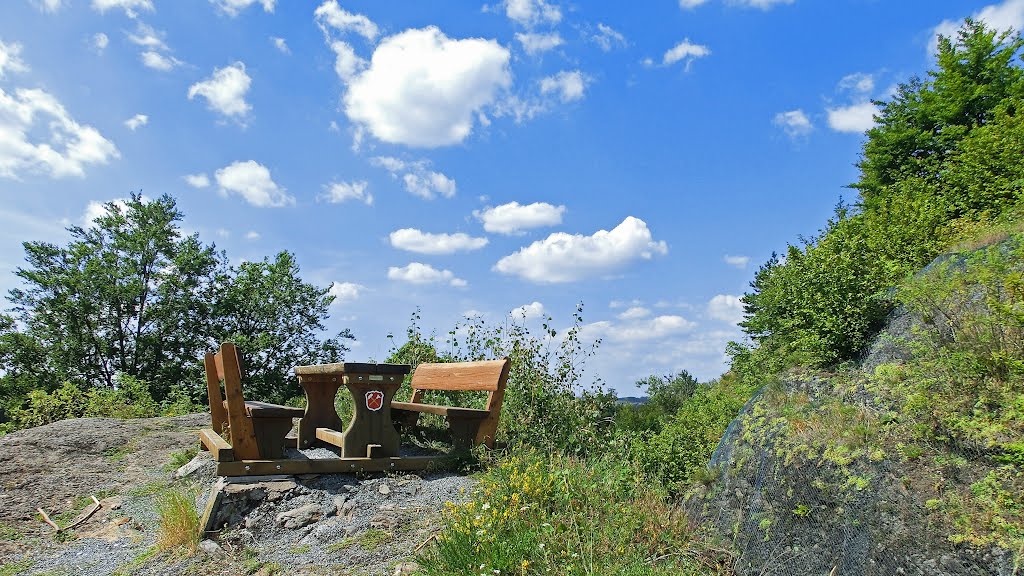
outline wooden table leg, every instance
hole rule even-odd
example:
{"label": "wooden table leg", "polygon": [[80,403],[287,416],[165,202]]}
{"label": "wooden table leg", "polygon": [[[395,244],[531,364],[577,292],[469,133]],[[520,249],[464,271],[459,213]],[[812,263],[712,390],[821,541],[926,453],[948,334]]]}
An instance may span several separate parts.
{"label": "wooden table leg", "polygon": [[316,440],[316,428],[329,428],[335,430],[341,430],[344,426],[335,408],[335,401],[337,393],[342,384],[340,376],[318,376],[299,376],[299,382],[305,393],[307,401],[304,416],[300,419],[298,429],[298,446],[302,449],[311,447]]}
{"label": "wooden table leg", "polygon": [[400,437],[391,419],[391,402],[401,383],[401,378],[394,379],[390,382],[369,380],[364,377],[361,382],[357,375],[346,376],[346,384],[353,397],[354,405],[354,415],[351,425],[344,431],[342,457],[367,457],[367,447],[372,444],[381,446],[374,449],[375,457],[389,457],[398,456]]}

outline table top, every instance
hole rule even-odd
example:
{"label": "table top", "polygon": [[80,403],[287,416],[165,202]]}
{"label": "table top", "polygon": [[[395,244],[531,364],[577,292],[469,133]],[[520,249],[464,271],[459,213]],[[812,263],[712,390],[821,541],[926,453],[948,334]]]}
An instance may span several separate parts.
{"label": "table top", "polygon": [[343,362],[327,364],[303,366],[294,366],[294,372],[297,376],[310,375],[332,375],[355,374],[388,375],[405,375],[411,371],[411,365],[405,364],[388,364]]}

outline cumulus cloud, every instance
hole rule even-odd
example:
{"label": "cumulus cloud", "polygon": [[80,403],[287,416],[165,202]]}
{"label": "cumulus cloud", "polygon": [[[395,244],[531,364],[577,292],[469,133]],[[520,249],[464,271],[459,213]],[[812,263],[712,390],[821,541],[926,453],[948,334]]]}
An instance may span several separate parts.
{"label": "cumulus cloud", "polygon": [[769,10],[777,5],[790,4],[796,0],[727,0],[731,3],[739,6],[756,8],[764,10]]}
{"label": "cumulus cloud", "polygon": [[180,60],[172,56],[159,53],[155,51],[146,51],[140,54],[140,58],[144,65],[149,68],[161,71],[168,71],[183,64]]}
{"label": "cumulus cloud", "polygon": [[438,196],[446,198],[454,197],[457,190],[457,185],[455,180],[440,172],[429,170],[430,163],[426,160],[408,161],[393,157],[379,156],[371,159],[371,163],[385,169],[395,178],[400,178],[406,191],[419,197],[430,200]]}
{"label": "cumulus cloud", "polygon": [[688,70],[694,60],[705,57],[711,54],[711,50],[707,46],[693,43],[687,38],[680,42],[670,49],[665,52],[662,58],[662,66],[669,66],[681,61],[685,63],[685,69]]}
{"label": "cumulus cloud", "polygon": [[414,228],[404,228],[392,232],[389,237],[392,247],[399,249],[417,253],[436,255],[451,254],[462,251],[471,251],[480,249],[488,244],[487,238],[470,236],[464,233],[456,233],[452,234],[442,233],[437,234],[424,232]]}
{"label": "cumulus cloud", "polygon": [[327,293],[335,298],[332,304],[344,304],[357,300],[367,287],[356,283],[348,282],[333,282]]}
{"label": "cumulus cloud", "polygon": [[142,126],[145,126],[148,122],[148,116],[144,114],[137,114],[124,122],[124,125],[133,131]]}
{"label": "cumulus cloud", "polygon": [[54,178],[61,178],[71,176],[81,177],[85,175],[85,168],[90,165],[102,165],[121,156],[114,144],[108,140],[94,127],[80,124],[72,118],[56,97],[40,89],[16,88],[12,94],[0,89],[0,177],[16,179],[30,172],[44,173]]}
{"label": "cumulus cloud", "polygon": [[419,285],[446,283],[451,286],[456,287],[465,287],[467,284],[465,280],[458,278],[449,270],[438,270],[427,264],[417,262],[413,262],[404,267],[389,267],[387,274],[389,279]]}
{"label": "cumulus cloud", "polygon": [[527,54],[533,55],[545,52],[564,44],[564,41],[557,31],[548,33],[536,33],[532,32],[522,33],[516,33],[515,38],[523,47]]}
{"label": "cumulus cloud", "polygon": [[137,17],[137,10],[149,11],[153,11],[154,8],[151,0],[92,0],[92,8],[102,13],[112,9],[122,9],[128,17],[133,18]]}
{"label": "cumulus cloud", "polygon": [[778,127],[782,128],[789,137],[796,138],[808,135],[813,131],[814,127],[811,121],[802,109],[798,109],[790,111],[780,112],[775,115],[773,119],[773,124]]}
{"label": "cumulus cloud", "polygon": [[715,296],[708,302],[707,309],[708,316],[715,319],[732,324],[737,324],[743,320],[743,304],[739,296],[721,294]]}
{"label": "cumulus cloud", "polygon": [[189,186],[200,189],[205,188],[210,186],[210,178],[204,173],[195,174],[185,175],[183,178]]}
{"label": "cumulus cloud", "polygon": [[157,30],[139,21],[134,32],[126,34],[129,41],[143,48],[154,50],[169,50],[164,39],[165,33]]}
{"label": "cumulus cloud", "polygon": [[422,29],[410,29],[382,40],[374,52],[368,68],[352,78],[343,99],[345,113],[352,122],[384,142],[429,148],[461,143],[471,134],[477,113],[494,101],[499,91],[510,87],[512,80],[509,68],[510,52],[496,41],[474,38],[458,40],[449,38],[435,26]]}
{"label": "cumulus cloud", "polygon": [[751,258],[749,256],[735,255],[728,255],[728,254],[723,257],[723,261],[727,264],[734,267],[739,269],[743,269],[747,267],[749,263]]}
{"label": "cumulus cloud", "polygon": [[473,215],[483,223],[484,229],[488,232],[510,235],[523,233],[525,229],[559,225],[562,221],[562,217],[566,210],[565,205],[555,206],[549,203],[539,202],[522,205],[514,201],[509,203],[474,211]]}
{"label": "cumulus cloud", "polygon": [[621,320],[636,320],[648,317],[651,311],[647,308],[642,306],[632,306],[616,316]]}
{"label": "cumulus cloud", "polygon": [[540,89],[542,94],[557,94],[560,100],[565,103],[582,99],[584,95],[587,79],[578,69],[573,71],[562,71],[552,76],[543,78],[540,82]]}
{"label": "cumulus cloud", "polygon": [[838,88],[843,91],[847,91],[862,95],[868,94],[874,90],[875,85],[874,76],[870,74],[857,72],[843,77],[838,84]]}
{"label": "cumulus cloud", "polygon": [[275,6],[275,0],[210,0],[219,10],[232,17],[236,16],[242,11],[255,4],[260,4],[266,13],[273,13]]}
{"label": "cumulus cloud", "polygon": [[610,231],[600,230],[589,236],[555,233],[499,260],[493,268],[499,272],[516,276],[538,283],[561,283],[608,275],[639,259],[650,259],[655,254],[667,254],[667,245],[662,241],[654,241],[645,222],[631,216]]}
{"label": "cumulus cloud", "polygon": [[595,42],[604,52],[609,52],[616,47],[623,47],[627,45],[627,41],[624,35],[607,25],[602,23],[598,23],[596,32],[591,33],[589,37],[591,41]]}
{"label": "cumulus cloud", "polygon": [[207,100],[207,104],[210,109],[227,117],[244,118],[252,108],[244,99],[251,85],[251,79],[246,72],[245,64],[241,62],[236,62],[228,66],[215,69],[213,74],[207,79],[192,85],[189,89],[188,94],[189,101],[200,95]]}
{"label": "cumulus cloud", "polygon": [[709,0],[679,0],[680,8],[686,10],[690,10],[702,5],[706,3]]}
{"label": "cumulus cloud", "polygon": [[560,8],[543,0],[504,0],[500,6],[504,8],[505,15],[519,25],[529,28],[542,24],[556,24],[561,21],[562,16]]}
{"label": "cumulus cloud", "polygon": [[581,330],[580,336],[581,340],[594,340],[598,339],[619,344],[629,344],[656,341],[693,330],[697,324],[681,316],[675,315],[663,315],[652,318],[646,319],[633,319],[621,322],[601,321],[585,325]]}
{"label": "cumulus cloud", "polygon": [[828,126],[837,132],[856,133],[862,133],[874,126],[875,122],[874,117],[878,112],[876,105],[869,101],[864,101],[845,106],[826,109]]}
{"label": "cumulus cloud", "polygon": [[254,241],[260,239],[261,235],[258,232],[254,231],[250,231],[246,233],[245,237],[247,240]]}
{"label": "cumulus cloud", "polygon": [[348,43],[338,40],[331,43],[330,47],[336,56],[334,69],[339,78],[347,83],[358,73],[367,68],[367,62],[356,54],[353,48]]}
{"label": "cumulus cloud", "polygon": [[510,311],[509,314],[513,319],[519,319],[528,320],[543,317],[545,313],[545,309],[543,304],[535,300],[534,302],[520,306]]}
{"label": "cumulus cloud", "polygon": [[91,40],[91,44],[94,50],[99,53],[102,53],[109,44],[109,39],[107,35],[101,32],[93,35]]}
{"label": "cumulus cloud", "polygon": [[290,54],[290,50],[285,39],[281,37],[277,37],[271,36],[270,40],[277,50],[284,54]]}
{"label": "cumulus cloud", "polygon": [[362,202],[371,206],[374,200],[373,195],[367,192],[368,186],[368,182],[364,180],[360,181],[346,182],[332,182],[324,187],[324,192],[317,198],[330,203],[340,203],[352,200]]}
{"label": "cumulus cloud", "polygon": [[[1024,0],[1005,0],[1005,2],[988,5],[983,7],[972,15],[973,20],[982,21],[991,27],[999,31],[1003,31],[1011,28],[1019,32],[1024,31]],[[941,35],[948,38],[954,38],[963,21],[945,20],[934,27],[927,47],[930,55],[934,54],[936,49],[938,36]]]}
{"label": "cumulus cloud", "polygon": [[294,204],[294,198],[286,193],[286,190],[278,185],[272,179],[268,168],[252,160],[247,161],[237,161],[215,172],[215,179],[223,194],[236,194],[240,196],[253,206],[262,207],[281,207]]}
{"label": "cumulus cloud", "polygon": [[13,73],[29,71],[29,68],[21,58],[21,53],[23,49],[22,44],[15,42],[8,44],[0,40],[0,79],[4,78],[8,72]]}
{"label": "cumulus cloud", "polygon": [[364,15],[351,13],[341,8],[336,0],[327,0],[315,10],[314,17],[321,29],[327,34],[329,29],[333,29],[343,33],[354,32],[373,42],[379,33],[377,25]]}
{"label": "cumulus cloud", "polygon": [[106,202],[102,202],[93,200],[88,203],[82,215],[81,220],[83,227],[89,228],[96,219],[109,214],[108,204],[112,202],[118,208],[123,211],[127,209],[127,200],[123,198],[117,198]]}

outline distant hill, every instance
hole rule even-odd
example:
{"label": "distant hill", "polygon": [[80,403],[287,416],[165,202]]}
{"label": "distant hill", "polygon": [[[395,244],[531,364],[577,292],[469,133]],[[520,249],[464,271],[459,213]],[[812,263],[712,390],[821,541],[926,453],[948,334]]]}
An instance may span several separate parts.
{"label": "distant hill", "polygon": [[646,396],[642,396],[638,397],[634,396],[630,396],[626,397],[617,397],[617,404],[622,404],[639,405],[647,403],[650,399]]}

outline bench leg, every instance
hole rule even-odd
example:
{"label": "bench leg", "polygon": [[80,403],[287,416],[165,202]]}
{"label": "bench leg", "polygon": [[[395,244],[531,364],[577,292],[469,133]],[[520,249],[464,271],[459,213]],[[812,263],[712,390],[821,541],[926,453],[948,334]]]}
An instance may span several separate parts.
{"label": "bench leg", "polygon": [[[261,459],[282,459],[286,441],[286,436],[293,427],[293,421],[291,417],[261,417],[252,420]],[[294,442],[290,447],[295,447]]]}
{"label": "bench leg", "polygon": [[415,428],[418,422],[419,412],[392,407],[391,410],[392,421],[397,428],[402,432]]}
{"label": "bench leg", "polygon": [[475,418],[471,419],[465,418],[454,418],[448,415],[447,419],[452,437],[454,451],[458,452],[467,451],[473,447],[474,443],[481,420]]}

